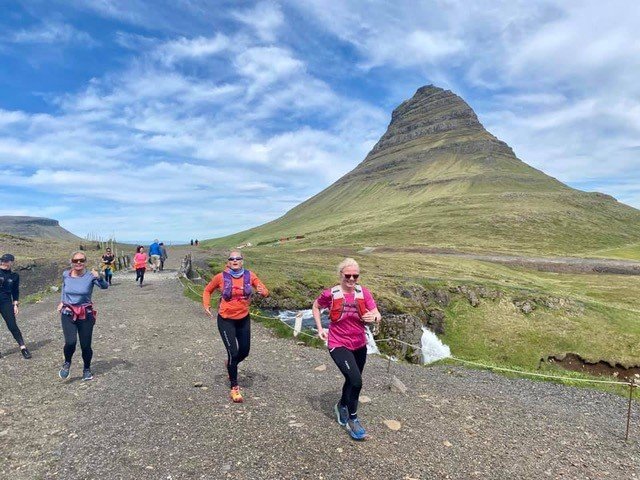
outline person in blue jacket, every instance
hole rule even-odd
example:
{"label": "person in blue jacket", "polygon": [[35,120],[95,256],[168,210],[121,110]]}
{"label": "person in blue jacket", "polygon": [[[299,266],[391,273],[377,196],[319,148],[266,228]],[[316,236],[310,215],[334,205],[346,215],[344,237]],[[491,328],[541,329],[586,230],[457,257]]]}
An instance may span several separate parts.
{"label": "person in blue jacket", "polygon": [[160,262],[162,255],[162,251],[158,239],[155,239],[153,243],[149,247],[149,255],[153,270],[155,272],[159,271],[160,267]]}

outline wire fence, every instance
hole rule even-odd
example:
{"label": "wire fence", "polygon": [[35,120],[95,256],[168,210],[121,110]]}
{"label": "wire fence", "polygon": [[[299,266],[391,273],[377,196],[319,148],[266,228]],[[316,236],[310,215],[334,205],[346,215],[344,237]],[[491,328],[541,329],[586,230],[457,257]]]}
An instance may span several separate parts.
{"label": "wire fence", "polygon": [[[629,380],[602,380],[572,377],[546,374],[490,365],[475,361],[465,359],[455,356],[450,356],[445,359],[484,369],[497,372],[507,373],[529,377],[533,377],[562,382],[573,382],[589,384],[611,385],[629,389],[629,398],[627,411],[625,441],[627,441],[629,437],[631,414],[631,409],[634,389],[640,386],[633,377]],[[310,334],[302,330],[296,332],[296,328],[288,323],[278,316],[267,317],[254,311],[250,313],[253,318],[259,318],[271,321],[278,320],[289,328],[294,331],[294,336],[301,335],[315,339],[319,339],[318,334]],[[396,338],[389,338],[375,339],[376,344],[383,343],[395,343],[407,346],[419,351],[423,350],[422,346],[409,343]],[[185,275],[181,276],[187,281],[182,283],[194,294],[201,297],[203,293],[192,288],[193,282]],[[383,355],[390,361],[391,357],[387,355]]]}

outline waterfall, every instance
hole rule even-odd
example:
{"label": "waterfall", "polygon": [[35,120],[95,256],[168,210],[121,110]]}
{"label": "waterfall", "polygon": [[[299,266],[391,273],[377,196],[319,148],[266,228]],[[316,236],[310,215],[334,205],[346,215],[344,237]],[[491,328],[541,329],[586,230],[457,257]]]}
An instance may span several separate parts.
{"label": "waterfall", "polygon": [[429,364],[434,362],[451,356],[450,347],[442,343],[435,333],[425,327],[422,327],[423,333],[421,338],[422,358],[423,364]]}
{"label": "waterfall", "polygon": [[380,354],[380,352],[378,348],[373,335],[371,331],[368,326],[365,329],[366,336],[367,342],[367,354]]}

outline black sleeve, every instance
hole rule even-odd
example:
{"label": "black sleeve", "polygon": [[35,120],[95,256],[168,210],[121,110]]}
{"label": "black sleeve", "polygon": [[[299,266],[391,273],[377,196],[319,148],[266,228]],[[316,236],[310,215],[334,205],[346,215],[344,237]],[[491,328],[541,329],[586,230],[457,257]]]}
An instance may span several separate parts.
{"label": "black sleeve", "polygon": [[18,274],[14,274],[14,280],[12,286],[12,295],[13,301],[19,301],[19,276]]}

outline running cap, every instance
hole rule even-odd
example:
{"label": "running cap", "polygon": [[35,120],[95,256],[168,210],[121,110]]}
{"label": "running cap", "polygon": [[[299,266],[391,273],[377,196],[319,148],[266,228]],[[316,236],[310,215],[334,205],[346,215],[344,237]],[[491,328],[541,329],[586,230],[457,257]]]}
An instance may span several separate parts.
{"label": "running cap", "polygon": [[3,254],[1,258],[0,256],[0,262],[11,262],[15,261],[15,259],[14,255],[7,253],[5,254]]}

